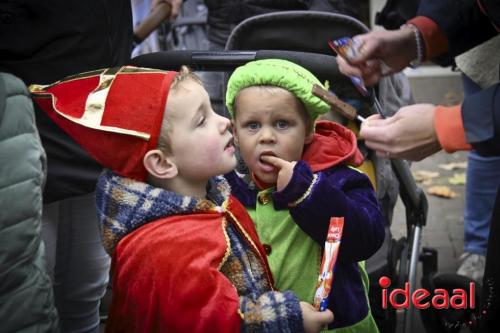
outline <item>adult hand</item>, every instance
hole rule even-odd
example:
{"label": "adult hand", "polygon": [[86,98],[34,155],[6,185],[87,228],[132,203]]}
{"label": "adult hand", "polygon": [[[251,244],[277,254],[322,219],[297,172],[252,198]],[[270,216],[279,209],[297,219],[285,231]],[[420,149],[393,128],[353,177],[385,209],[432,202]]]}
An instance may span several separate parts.
{"label": "adult hand", "polygon": [[337,61],[341,72],[346,75],[359,77],[363,80],[365,84],[370,86],[376,84],[382,76],[389,75],[400,71],[407,67],[411,61],[417,58],[417,51],[414,31],[408,28],[396,30],[390,31],[383,30],[379,30],[356,36],[360,44],[356,57],[347,59],[338,56]]}
{"label": "adult hand", "polygon": [[171,7],[171,11],[168,20],[173,21],[174,21],[179,14],[182,6],[183,0],[152,0],[151,5],[151,11],[154,11],[157,6],[162,3],[166,3],[170,5]]}
{"label": "adult hand", "polygon": [[315,309],[311,304],[304,302],[300,302],[300,306],[302,311],[304,330],[307,333],[314,333],[319,332],[325,329],[325,328],[329,323],[333,322],[334,317],[332,312],[328,309],[324,311],[320,312]]}
{"label": "adult hand", "polygon": [[276,186],[278,191],[280,191],[286,187],[291,179],[293,174],[294,165],[298,162],[294,161],[290,162],[280,158],[273,156],[265,155],[261,157],[263,161],[272,165],[278,169],[278,175],[277,182]]}
{"label": "adult hand", "polygon": [[417,104],[401,108],[393,117],[382,119],[379,115],[371,116],[363,124],[360,131],[360,135],[365,141],[366,146],[376,151],[378,156],[389,158],[398,158],[416,161],[420,160],[435,153],[441,149],[434,127],[434,122],[435,106],[431,104]]}

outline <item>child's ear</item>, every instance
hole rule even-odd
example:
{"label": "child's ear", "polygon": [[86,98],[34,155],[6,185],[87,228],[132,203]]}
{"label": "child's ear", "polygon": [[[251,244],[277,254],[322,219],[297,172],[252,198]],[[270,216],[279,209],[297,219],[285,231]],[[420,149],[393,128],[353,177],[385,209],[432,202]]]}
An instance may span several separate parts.
{"label": "child's ear", "polygon": [[312,130],[310,130],[305,139],[305,143],[306,145],[312,142],[312,141],[314,137],[314,133],[315,135],[314,129]]}
{"label": "child's ear", "polygon": [[178,175],[178,171],[177,167],[170,158],[165,155],[160,149],[154,149],[156,150],[151,150],[146,153],[143,159],[144,166],[150,175],[160,179],[171,179]]}

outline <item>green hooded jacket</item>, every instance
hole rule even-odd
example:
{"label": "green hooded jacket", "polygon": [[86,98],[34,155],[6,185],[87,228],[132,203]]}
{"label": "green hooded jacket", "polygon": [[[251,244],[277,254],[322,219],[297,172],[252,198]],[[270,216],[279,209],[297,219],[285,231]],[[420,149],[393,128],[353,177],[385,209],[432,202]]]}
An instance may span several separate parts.
{"label": "green hooded jacket", "polygon": [[32,103],[27,90],[22,81],[10,74],[0,73],[0,277],[0,324],[2,332],[56,332],[58,328],[58,319],[55,307],[51,282],[45,270],[44,247],[41,238],[42,192],[46,169],[46,157],[36,129]]}

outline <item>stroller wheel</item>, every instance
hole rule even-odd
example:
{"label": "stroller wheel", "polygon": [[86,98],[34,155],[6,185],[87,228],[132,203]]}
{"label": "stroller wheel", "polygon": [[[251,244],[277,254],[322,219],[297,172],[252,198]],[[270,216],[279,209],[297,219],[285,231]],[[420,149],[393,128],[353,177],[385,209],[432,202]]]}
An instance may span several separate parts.
{"label": "stroller wheel", "polygon": [[[447,309],[435,309],[432,306],[426,309],[421,309],[420,313],[422,320],[427,332],[437,333],[444,332],[448,333],[459,332],[462,328],[467,327],[467,323],[474,312],[474,309],[467,308],[465,309],[455,309],[451,307]],[[456,289],[469,290],[470,283],[475,281],[467,277],[455,274],[437,274],[429,281],[423,281],[423,287],[428,290],[443,289],[447,291],[449,295],[453,295],[453,290]],[[480,303],[481,288],[480,284],[476,283],[474,299],[477,307]]]}

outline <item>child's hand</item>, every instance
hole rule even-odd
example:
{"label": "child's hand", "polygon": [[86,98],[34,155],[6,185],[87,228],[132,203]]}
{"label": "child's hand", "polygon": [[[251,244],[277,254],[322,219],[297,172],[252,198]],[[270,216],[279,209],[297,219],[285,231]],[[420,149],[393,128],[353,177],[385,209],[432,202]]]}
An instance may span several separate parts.
{"label": "child's hand", "polygon": [[322,312],[317,311],[312,305],[306,302],[300,302],[300,306],[302,311],[304,329],[306,333],[315,333],[325,329],[325,328],[329,323],[333,322],[334,317],[332,312],[328,309]]}
{"label": "child's hand", "polygon": [[260,158],[265,162],[271,164],[278,169],[277,190],[280,191],[286,187],[292,177],[294,167],[297,162],[295,161],[290,162],[277,157],[268,155],[265,155]]}

